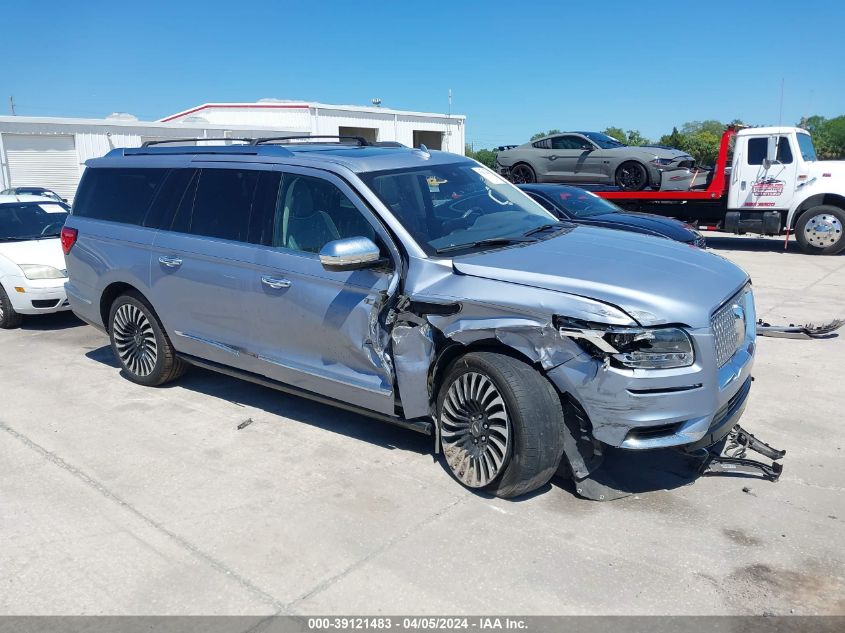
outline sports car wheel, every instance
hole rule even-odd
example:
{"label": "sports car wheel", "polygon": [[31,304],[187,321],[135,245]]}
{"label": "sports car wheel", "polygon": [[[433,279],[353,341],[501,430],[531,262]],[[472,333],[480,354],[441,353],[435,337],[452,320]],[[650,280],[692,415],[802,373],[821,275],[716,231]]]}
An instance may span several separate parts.
{"label": "sports car wheel", "polygon": [[645,188],[648,184],[648,172],[645,166],[635,161],[628,161],[619,166],[616,172],[615,179],[617,186],[626,191],[639,191]]}
{"label": "sports car wheel", "polygon": [[511,168],[510,173],[511,181],[516,184],[526,184],[535,183],[537,180],[535,172],[528,164],[520,163]]}

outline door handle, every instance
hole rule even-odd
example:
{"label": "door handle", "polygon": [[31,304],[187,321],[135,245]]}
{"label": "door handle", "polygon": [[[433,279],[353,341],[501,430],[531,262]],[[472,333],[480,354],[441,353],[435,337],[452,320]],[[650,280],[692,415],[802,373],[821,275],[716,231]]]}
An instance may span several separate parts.
{"label": "door handle", "polygon": [[556,160],[557,158],[557,156],[556,155],[552,155],[547,158],[550,160]]}
{"label": "door handle", "polygon": [[287,279],[269,276],[261,276],[261,280],[263,284],[273,289],[278,289],[287,288],[291,286],[291,282]]}
{"label": "door handle", "polygon": [[182,260],[181,258],[166,256],[161,256],[157,259],[161,264],[169,268],[179,268],[182,264]]}

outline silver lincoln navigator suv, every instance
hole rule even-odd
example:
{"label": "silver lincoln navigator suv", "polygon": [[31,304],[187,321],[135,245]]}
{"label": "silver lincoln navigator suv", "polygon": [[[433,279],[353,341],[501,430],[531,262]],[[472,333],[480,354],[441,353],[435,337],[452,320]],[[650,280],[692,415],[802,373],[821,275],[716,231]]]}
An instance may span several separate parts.
{"label": "silver lincoln navigator suv", "polygon": [[176,379],[193,364],[349,409],[433,436],[451,474],[465,486],[510,498],[543,486],[557,470],[579,481],[592,476],[607,446],[634,450],[673,447],[689,450],[714,444],[724,438],[744,410],[755,351],[755,308],[748,274],[719,256],[665,239],[562,223],[493,171],[466,157],[424,149],[372,146],[362,139],[319,140],[287,138],[186,146],[167,144],[117,150],[89,162],[62,237],[69,275],[67,294],[75,314],[108,334],[125,378],[152,387]]}

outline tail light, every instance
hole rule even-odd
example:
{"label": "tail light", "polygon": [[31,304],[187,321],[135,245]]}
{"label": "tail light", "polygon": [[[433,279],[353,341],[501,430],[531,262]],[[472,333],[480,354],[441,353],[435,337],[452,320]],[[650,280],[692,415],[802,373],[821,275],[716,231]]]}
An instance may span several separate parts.
{"label": "tail light", "polygon": [[61,231],[60,238],[61,243],[64,254],[67,255],[77,241],[78,234],[78,230],[74,228],[63,227]]}

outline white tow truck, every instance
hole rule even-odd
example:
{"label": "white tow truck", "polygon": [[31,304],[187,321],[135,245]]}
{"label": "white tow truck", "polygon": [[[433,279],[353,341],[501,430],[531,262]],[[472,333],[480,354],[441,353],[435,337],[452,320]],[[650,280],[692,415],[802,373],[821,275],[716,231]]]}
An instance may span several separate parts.
{"label": "white tow truck", "polygon": [[[801,249],[810,254],[833,255],[845,250],[845,161],[818,161],[811,137],[807,131],[797,127],[769,127],[741,128],[730,126],[723,132],[716,166],[707,176],[705,183],[682,190],[639,191],[595,190],[596,194],[625,208],[681,218],[698,223],[711,223],[723,230],[736,233],[747,232],[774,235],[793,232]],[[700,174],[693,170],[691,174],[674,174],[670,171],[663,173],[664,179],[684,179],[691,183],[701,182]],[[727,165],[732,142],[734,159]]]}

